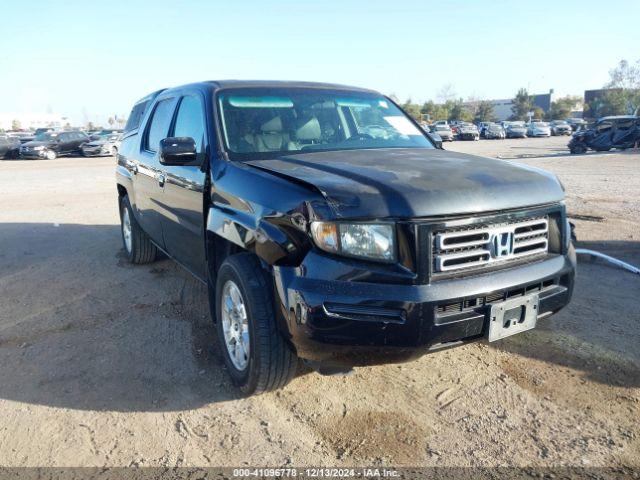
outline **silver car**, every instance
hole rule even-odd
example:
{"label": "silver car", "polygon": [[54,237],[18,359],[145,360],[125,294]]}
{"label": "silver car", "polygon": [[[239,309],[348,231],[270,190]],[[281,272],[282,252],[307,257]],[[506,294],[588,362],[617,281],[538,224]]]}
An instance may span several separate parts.
{"label": "silver car", "polygon": [[435,124],[430,127],[430,131],[439,135],[443,141],[454,141],[454,134],[450,127],[446,124]]}
{"label": "silver car", "polygon": [[571,135],[573,131],[571,125],[567,122],[563,120],[555,120],[550,123],[551,134],[555,136],[560,135]]}
{"label": "silver car", "polygon": [[489,139],[506,139],[506,134],[504,128],[500,124],[494,123],[489,123],[484,128],[484,138]]}
{"label": "silver car", "polygon": [[81,148],[83,156],[116,156],[120,145],[121,135],[117,134],[107,134],[100,136],[99,140],[94,140],[83,145]]}
{"label": "silver car", "polygon": [[527,129],[523,121],[511,121],[509,122],[503,122],[502,125],[505,130],[506,138],[527,138]]}

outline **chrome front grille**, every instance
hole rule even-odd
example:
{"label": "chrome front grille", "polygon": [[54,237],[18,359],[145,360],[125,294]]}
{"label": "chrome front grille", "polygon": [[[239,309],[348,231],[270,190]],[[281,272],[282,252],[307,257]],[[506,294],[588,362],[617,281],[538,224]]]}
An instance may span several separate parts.
{"label": "chrome front grille", "polygon": [[544,254],[548,252],[548,216],[497,224],[488,224],[463,228],[455,228],[435,232],[433,244],[434,272],[447,272],[464,269],[479,268],[501,262],[505,262],[533,255]]}

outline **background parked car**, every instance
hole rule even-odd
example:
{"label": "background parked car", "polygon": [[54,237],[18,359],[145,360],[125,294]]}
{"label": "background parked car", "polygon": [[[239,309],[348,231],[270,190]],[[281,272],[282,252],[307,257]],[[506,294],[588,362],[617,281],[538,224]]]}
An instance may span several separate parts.
{"label": "background parked car", "polygon": [[102,135],[96,140],[91,141],[82,145],[81,149],[83,156],[116,156],[120,145],[121,135],[116,133],[117,134],[108,134]]}
{"label": "background parked car", "polygon": [[430,127],[430,133],[437,133],[441,137],[442,141],[454,141],[454,134],[450,127],[446,124],[437,124]]}
{"label": "background parked car", "polygon": [[452,131],[454,135],[454,138],[457,138],[458,134],[458,130],[461,124],[465,123],[465,122],[458,120],[451,120],[447,122]]}
{"label": "background parked car", "polygon": [[513,121],[511,122],[503,122],[503,127],[505,128],[506,138],[527,138],[527,129],[523,121]]}
{"label": "background parked car", "polygon": [[36,128],[34,132],[34,136],[40,135],[40,134],[48,132],[52,132],[55,131],[55,128],[51,127],[39,127],[41,128]]}
{"label": "background parked car", "polygon": [[495,123],[491,123],[484,126],[484,138],[489,139],[502,139],[506,138],[506,134],[504,128],[499,124]]}
{"label": "background parked car", "polygon": [[527,131],[527,137],[551,137],[551,130],[549,124],[545,122],[538,120],[533,120],[528,124]]}
{"label": "background parked car", "polygon": [[18,137],[0,134],[0,158],[13,158],[18,157],[21,143]]}
{"label": "background parked car", "polygon": [[20,153],[21,157],[28,158],[46,158],[52,160],[60,155],[69,154],[81,154],[81,146],[89,141],[89,137],[82,132],[76,131],[67,131],[65,132],[47,132],[37,135],[34,140],[26,143],[21,146]]}
{"label": "background parked car", "polygon": [[479,132],[476,126],[470,123],[460,123],[457,127],[457,135],[459,139],[464,140],[479,140],[480,136]]}
{"label": "background parked car", "polygon": [[479,131],[481,139],[482,138],[484,138],[484,135],[486,127],[492,123],[494,122],[479,122],[477,126],[477,127]]}
{"label": "background parked car", "polygon": [[572,128],[569,123],[564,120],[555,120],[550,123],[551,134],[555,136],[558,135],[572,135]]}
{"label": "background parked car", "polygon": [[24,143],[31,141],[35,138],[35,134],[29,131],[12,131],[14,132],[10,132],[11,136],[17,137],[22,145]]}

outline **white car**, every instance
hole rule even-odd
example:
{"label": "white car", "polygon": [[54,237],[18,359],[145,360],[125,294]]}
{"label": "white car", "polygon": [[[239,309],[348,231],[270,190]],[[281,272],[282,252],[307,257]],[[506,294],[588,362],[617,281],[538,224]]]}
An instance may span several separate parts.
{"label": "white car", "polygon": [[527,137],[551,137],[551,130],[549,124],[545,122],[539,121],[533,121],[528,124],[527,133]]}

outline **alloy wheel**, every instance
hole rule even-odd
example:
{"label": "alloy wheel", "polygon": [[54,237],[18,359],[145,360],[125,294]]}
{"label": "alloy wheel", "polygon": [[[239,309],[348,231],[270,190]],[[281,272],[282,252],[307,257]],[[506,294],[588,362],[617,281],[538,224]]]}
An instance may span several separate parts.
{"label": "alloy wheel", "polygon": [[123,210],[122,221],[122,231],[125,247],[128,253],[132,253],[132,232],[131,221],[128,208],[125,207]]}
{"label": "alloy wheel", "polygon": [[224,285],[221,298],[222,328],[226,347],[231,361],[235,368],[241,371],[245,370],[248,366],[250,351],[250,344],[249,325],[247,313],[244,300],[238,287],[233,281],[228,280]]}

